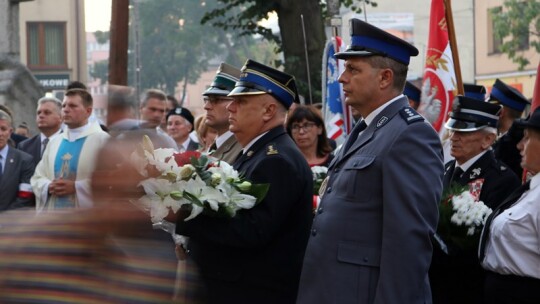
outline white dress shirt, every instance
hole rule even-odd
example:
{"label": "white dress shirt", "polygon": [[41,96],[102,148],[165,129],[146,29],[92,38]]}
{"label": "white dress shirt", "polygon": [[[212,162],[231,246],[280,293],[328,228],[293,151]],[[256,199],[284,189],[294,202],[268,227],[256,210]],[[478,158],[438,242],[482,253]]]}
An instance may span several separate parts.
{"label": "white dress shirt", "polygon": [[490,229],[490,236],[486,248],[486,253],[481,265],[486,269],[501,274],[529,277],[540,279],[540,174],[536,174],[530,181],[530,189],[519,198],[516,203],[493,219]]}

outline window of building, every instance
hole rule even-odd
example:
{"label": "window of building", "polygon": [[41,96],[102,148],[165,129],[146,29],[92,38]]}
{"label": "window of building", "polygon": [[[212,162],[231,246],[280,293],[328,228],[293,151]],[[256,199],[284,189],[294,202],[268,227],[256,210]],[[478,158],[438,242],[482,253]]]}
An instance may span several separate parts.
{"label": "window of building", "polygon": [[27,46],[28,60],[28,67],[36,69],[45,68],[49,69],[53,68],[63,69],[67,68],[66,43],[66,22],[27,22],[27,29],[28,42]]}
{"label": "window of building", "polygon": [[503,42],[502,38],[498,38],[496,34],[494,23],[493,16],[501,13],[502,11],[502,7],[496,7],[488,9],[488,42],[489,50],[488,50],[490,54],[494,54],[501,53],[501,46]]}

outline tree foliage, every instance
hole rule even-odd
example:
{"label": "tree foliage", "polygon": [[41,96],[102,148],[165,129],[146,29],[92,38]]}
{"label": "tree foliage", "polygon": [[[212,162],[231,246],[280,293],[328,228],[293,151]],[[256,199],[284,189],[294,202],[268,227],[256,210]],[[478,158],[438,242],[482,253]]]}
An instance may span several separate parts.
{"label": "tree foliage", "polygon": [[93,66],[91,68],[90,73],[91,77],[95,79],[99,79],[102,84],[106,82],[108,80],[109,72],[108,68],[109,60],[103,60],[101,61],[95,62]]}
{"label": "tree foliage", "polygon": [[[309,104],[307,66],[305,52],[307,46],[311,86],[313,90],[313,102],[320,102],[320,93],[322,58],[325,44],[324,21],[326,13],[326,2],[319,0],[304,0],[300,1],[280,0],[218,0],[221,6],[205,14],[201,22],[211,24],[216,27],[226,30],[236,30],[242,35],[252,35],[257,34],[277,44],[276,52],[282,51],[284,62],[277,60],[271,63],[276,66],[284,65],[284,70],[296,76],[298,87],[301,95],[305,96]],[[262,26],[259,21],[267,18],[273,12],[277,13],[280,31],[278,36],[269,29]],[[361,12],[363,7],[357,4],[364,2],[369,5],[376,6],[375,1],[365,0],[339,0],[341,4],[356,12]],[[306,33],[305,46],[300,15],[303,15]]]}
{"label": "tree foliage", "polygon": [[222,32],[200,24],[203,14],[214,5],[217,1],[183,1],[179,2],[175,0],[155,0],[140,2],[139,13],[140,60],[141,64],[141,89],[150,88],[159,88],[173,95],[178,82],[183,82],[195,83],[201,73],[207,69],[208,61],[218,54],[224,52],[223,47],[219,45],[218,39]]}
{"label": "tree foliage", "polygon": [[523,68],[531,62],[525,56],[525,51],[532,47],[540,54],[540,3],[536,0],[506,0],[503,5],[503,9],[497,13],[491,12],[495,34],[497,38],[503,41],[500,46],[500,50],[508,55],[509,58],[518,65],[519,70],[523,70]]}

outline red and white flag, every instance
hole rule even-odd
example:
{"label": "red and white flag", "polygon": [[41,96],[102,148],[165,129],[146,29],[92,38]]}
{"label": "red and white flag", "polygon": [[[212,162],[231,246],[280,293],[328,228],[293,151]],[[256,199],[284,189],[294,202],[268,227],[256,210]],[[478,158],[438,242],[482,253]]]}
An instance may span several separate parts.
{"label": "red and white flag", "polygon": [[452,53],[450,43],[447,21],[445,15],[445,8],[443,0],[432,0],[431,4],[430,23],[426,59],[421,94],[421,100],[418,110],[433,126],[439,132],[445,129],[443,127],[447,119],[449,113],[452,109],[452,103],[457,87]]}

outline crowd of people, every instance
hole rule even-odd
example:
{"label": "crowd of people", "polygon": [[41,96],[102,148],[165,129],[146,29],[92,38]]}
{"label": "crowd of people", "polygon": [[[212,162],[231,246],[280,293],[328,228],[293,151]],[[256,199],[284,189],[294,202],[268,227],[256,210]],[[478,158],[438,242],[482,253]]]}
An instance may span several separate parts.
{"label": "crowd of people", "polygon": [[[540,211],[538,204],[540,197],[540,109],[527,114],[529,101],[518,91],[498,79],[488,97],[483,86],[467,87],[466,94],[455,98],[443,141],[427,120],[417,112],[421,92],[406,80],[409,60],[420,52],[407,42],[361,20],[351,18],[351,46],[334,56],[344,61],[344,70],[340,77],[346,104],[354,110],[356,124],[341,147],[328,138],[321,110],[312,105],[300,105],[294,76],[249,59],[241,69],[222,62],[210,87],[203,93],[204,113],[198,116],[159,89],[148,89],[139,97],[128,87],[108,86],[107,122],[101,124],[92,118],[93,98],[83,83],[73,82],[66,89],[63,101],[48,95],[37,101],[36,122],[40,133],[31,137],[25,124],[13,129],[13,113],[5,106],[0,107],[0,211],[0,302],[9,303],[212,303],[540,303]],[[188,238],[187,243],[177,246],[166,232],[152,229],[147,215],[131,203],[144,193],[138,184],[144,179],[130,163],[130,156],[147,135],[155,148],[170,148],[178,152],[199,151],[230,164],[250,182],[270,185],[268,191],[260,203],[229,218],[202,215],[188,221],[179,212],[166,218],[175,222],[175,233]],[[454,187],[465,187],[480,201],[493,210],[472,247],[464,248],[439,236],[439,204]],[[314,175],[310,167],[327,167],[314,209]]]}

